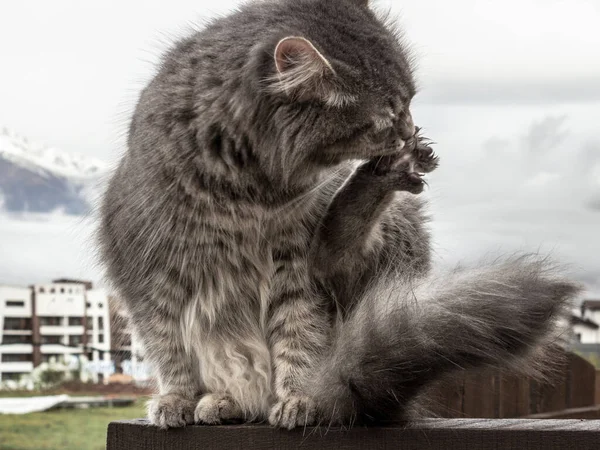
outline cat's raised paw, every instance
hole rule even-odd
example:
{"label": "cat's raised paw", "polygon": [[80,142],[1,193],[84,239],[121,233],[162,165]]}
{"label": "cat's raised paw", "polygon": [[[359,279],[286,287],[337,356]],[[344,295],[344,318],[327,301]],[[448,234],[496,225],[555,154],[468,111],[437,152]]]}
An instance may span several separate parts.
{"label": "cat's raised paw", "polygon": [[152,424],[164,429],[182,427],[186,425],[194,423],[194,410],[197,403],[197,399],[192,399],[176,394],[167,394],[156,396],[147,403],[147,410],[148,418]]}
{"label": "cat's raised paw", "polygon": [[385,156],[371,160],[366,163],[359,169],[365,176],[370,177],[374,182],[385,183],[390,190],[403,191],[409,192],[415,194],[420,194],[424,189],[425,183],[421,174],[414,170],[415,163],[411,154],[402,154],[398,154]]}
{"label": "cat's raised paw", "polygon": [[301,427],[315,425],[317,414],[316,403],[309,398],[301,396],[294,396],[278,402],[271,408],[269,419],[269,423],[273,426],[281,428],[292,429],[299,426]]}
{"label": "cat's raised paw", "polygon": [[439,164],[439,157],[436,155],[431,147],[432,142],[428,139],[418,134],[414,149],[412,153],[414,156],[415,170],[418,172],[427,173],[431,172],[437,168]]}
{"label": "cat's raised paw", "polygon": [[196,423],[205,424],[220,424],[243,419],[243,415],[241,410],[237,403],[227,394],[205,394],[200,400],[195,408],[194,419]]}

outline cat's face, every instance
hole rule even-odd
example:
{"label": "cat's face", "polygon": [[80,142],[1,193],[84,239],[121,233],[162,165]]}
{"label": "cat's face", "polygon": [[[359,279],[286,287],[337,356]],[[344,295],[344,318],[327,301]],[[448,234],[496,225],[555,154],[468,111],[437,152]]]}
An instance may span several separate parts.
{"label": "cat's face", "polygon": [[[396,152],[413,143],[415,128],[410,110],[410,105],[415,89],[408,57],[394,32],[375,17],[363,0],[331,0],[317,4],[322,7],[318,19],[324,22],[322,28],[313,24],[300,36],[287,36],[278,41],[273,51],[273,74],[269,79],[269,91],[282,100],[288,115],[302,125],[294,134],[295,142],[282,142],[279,148],[290,153],[288,159],[298,164],[334,165],[345,159],[365,159]],[[311,22],[317,20],[313,15]]]}

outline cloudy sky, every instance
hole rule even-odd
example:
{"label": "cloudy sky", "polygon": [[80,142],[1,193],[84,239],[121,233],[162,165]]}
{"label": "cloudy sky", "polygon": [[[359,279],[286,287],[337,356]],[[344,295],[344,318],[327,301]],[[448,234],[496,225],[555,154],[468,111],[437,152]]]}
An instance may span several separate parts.
{"label": "cloudy sky", "polygon": [[[596,0],[453,0],[380,0],[375,5],[399,18],[419,63],[420,92],[415,101],[414,118],[436,142],[443,165],[429,177],[434,236],[439,264],[446,265],[519,250],[549,252],[569,265],[573,274],[588,285],[588,295],[600,295],[600,62],[600,3]],[[0,9],[0,125],[53,146],[114,162],[122,150],[127,119],[140,89],[152,74],[152,66],[167,44],[206,18],[227,12],[240,3],[235,1],[145,0],[82,2],[78,0],[29,0],[18,2],[2,2]],[[59,275],[84,276],[97,279],[99,271],[92,263],[88,243],[90,223],[57,216],[35,221],[0,216],[0,282],[27,283]]]}

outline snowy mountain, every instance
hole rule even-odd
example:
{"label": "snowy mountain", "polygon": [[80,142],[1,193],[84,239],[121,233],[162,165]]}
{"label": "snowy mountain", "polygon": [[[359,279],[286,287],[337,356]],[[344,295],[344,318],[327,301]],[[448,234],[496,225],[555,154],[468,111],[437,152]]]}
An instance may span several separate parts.
{"label": "snowy mountain", "polygon": [[4,129],[0,134],[0,210],[15,213],[26,212],[45,213],[60,211],[74,215],[81,215],[89,211],[94,200],[101,187],[101,180],[107,169],[107,165],[98,159],[68,153],[58,149],[30,142],[25,138]]}

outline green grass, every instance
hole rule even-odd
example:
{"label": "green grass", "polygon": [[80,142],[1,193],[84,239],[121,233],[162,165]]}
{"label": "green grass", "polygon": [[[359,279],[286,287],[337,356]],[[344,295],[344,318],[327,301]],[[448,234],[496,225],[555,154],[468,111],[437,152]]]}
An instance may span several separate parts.
{"label": "green grass", "polygon": [[99,408],[59,410],[21,415],[0,415],[0,450],[101,450],[105,448],[107,426],[110,421],[145,417],[145,399],[137,399],[135,404],[129,407]]}

